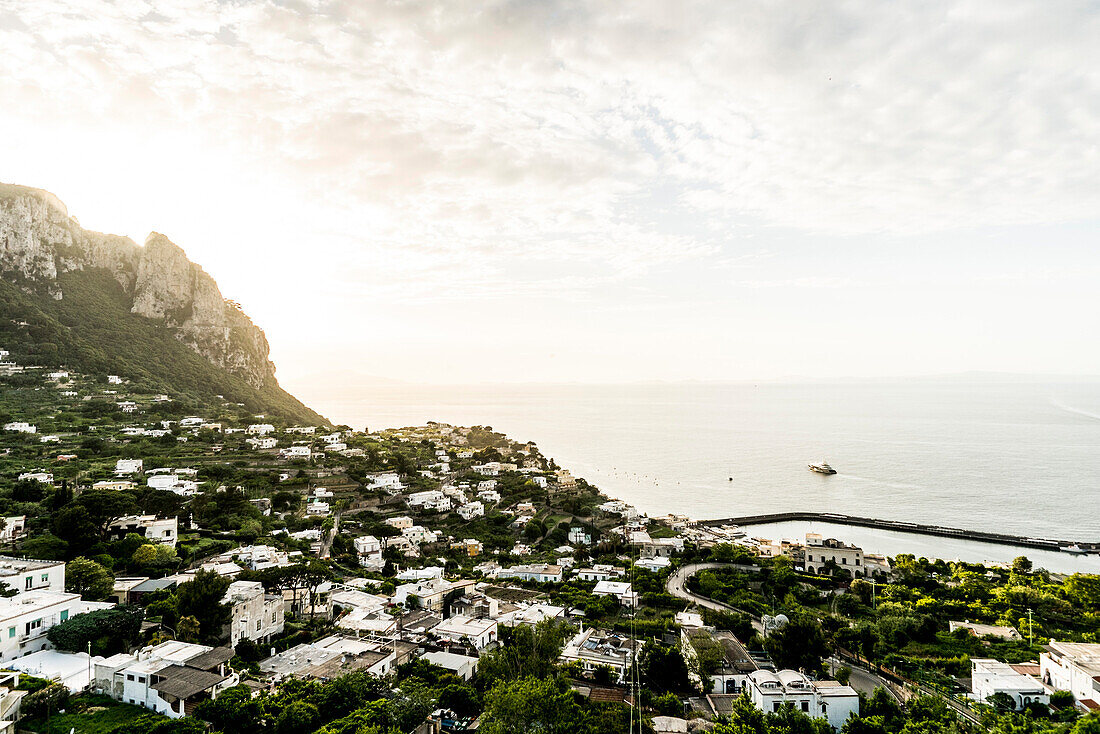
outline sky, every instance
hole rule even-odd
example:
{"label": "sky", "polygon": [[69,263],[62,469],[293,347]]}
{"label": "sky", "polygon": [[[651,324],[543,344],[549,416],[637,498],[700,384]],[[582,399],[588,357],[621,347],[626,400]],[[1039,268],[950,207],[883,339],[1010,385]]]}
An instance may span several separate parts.
{"label": "sky", "polygon": [[1093,2],[884,2],[880,0],[693,2],[365,2],[350,0],[0,0],[0,180],[49,189],[86,228],[143,238],[160,231],[184,248],[268,334],[281,383],[290,389],[369,376],[418,382],[595,382],[856,377],[983,371],[1100,374],[1100,8]]}

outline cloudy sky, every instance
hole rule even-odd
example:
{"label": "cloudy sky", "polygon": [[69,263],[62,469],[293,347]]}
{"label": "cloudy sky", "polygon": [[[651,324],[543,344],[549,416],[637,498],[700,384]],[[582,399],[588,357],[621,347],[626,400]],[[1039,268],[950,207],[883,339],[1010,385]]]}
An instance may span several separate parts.
{"label": "cloudy sky", "polygon": [[1100,373],[1100,16],[1094,2],[751,2],[365,2],[353,0],[0,0],[0,180],[49,188],[85,226],[142,239],[153,229],[177,241],[267,331],[283,384],[294,390],[327,373],[373,375],[416,381],[602,381],[899,375],[976,370]]}

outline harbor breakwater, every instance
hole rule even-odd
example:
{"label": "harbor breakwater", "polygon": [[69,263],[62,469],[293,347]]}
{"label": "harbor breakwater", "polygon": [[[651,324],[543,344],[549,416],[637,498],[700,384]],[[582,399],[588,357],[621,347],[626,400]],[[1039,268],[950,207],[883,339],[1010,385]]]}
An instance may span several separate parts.
{"label": "harbor breakwater", "polygon": [[1031,537],[893,520],[875,519],[837,513],[794,511],[697,521],[699,525],[710,526],[732,525],[743,526],[763,525],[784,522],[820,522],[931,536],[944,537],[1066,553],[1075,555],[1086,554],[1100,554],[1100,542],[1063,540]]}

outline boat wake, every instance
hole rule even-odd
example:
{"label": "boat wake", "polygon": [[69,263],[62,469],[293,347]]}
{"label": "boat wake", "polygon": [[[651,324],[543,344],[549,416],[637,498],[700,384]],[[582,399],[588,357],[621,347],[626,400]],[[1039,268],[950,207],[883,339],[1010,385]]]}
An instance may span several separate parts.
{"label": "boat wake", "polygon": [[1066,405],[1051,397],[1050,402],[1052,406],[1069,413],[1082,416],[1100,421],[1100,413],[1092,412]]}

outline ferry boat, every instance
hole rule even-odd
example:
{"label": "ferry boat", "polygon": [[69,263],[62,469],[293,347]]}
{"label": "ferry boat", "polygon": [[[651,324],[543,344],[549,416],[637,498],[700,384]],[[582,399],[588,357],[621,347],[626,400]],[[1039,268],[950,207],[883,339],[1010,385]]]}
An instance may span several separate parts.
{"label": "ferry boat", "polygon": [[825,475],[833,475],[837,473],[828,463],[823,461],[819,464],[812,464],[808,465],[809,469],[814,472]]}

